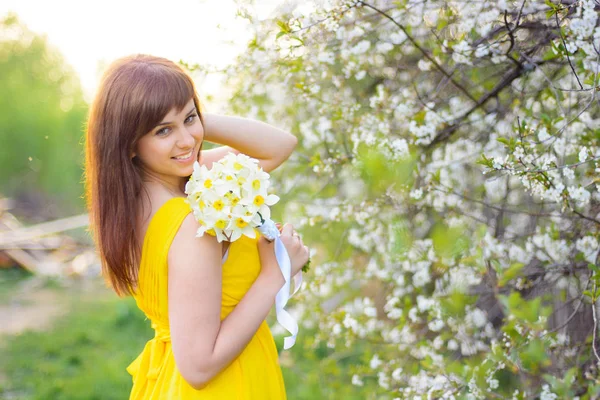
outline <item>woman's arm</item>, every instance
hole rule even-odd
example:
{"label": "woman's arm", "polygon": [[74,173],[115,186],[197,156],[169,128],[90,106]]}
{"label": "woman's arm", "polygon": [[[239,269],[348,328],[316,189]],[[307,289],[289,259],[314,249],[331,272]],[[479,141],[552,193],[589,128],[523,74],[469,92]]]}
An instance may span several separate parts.
{"label": "woman's arm", "polygon": [[[243,351],[267,316],[275,301],[276,294],[284,284],[283,275],[275,276],[263,271],[278,271],[276,264],[262,269],[261,273],[243,298],[225,320],[220,321],[222,280],[221,269],[221,246],[213,236],[205,235],[199,238],[195,237],[198,225],[191,213],[186,217],[172,243],[168,257],[168,304],[172,346],[176,364],[182,376],[192,387],[199,389],[203,387],[217,374],[226,367]],[[261,261],[263,267],[268,263],[277,263],[274,255],[267,254]]]}
{"label": "woman's arm", "polygon": [[203,151],[199,161],[210,169],[212,162],[217,161],[229,152],[242,153],[259,160],[260,166],[267,172],[272,171],[284,162],[291,154],[298,142],[297,138],[289,133],[262,122],[244,118],[204,113],[204,139],[210,142],[225,145],[221,147]]}

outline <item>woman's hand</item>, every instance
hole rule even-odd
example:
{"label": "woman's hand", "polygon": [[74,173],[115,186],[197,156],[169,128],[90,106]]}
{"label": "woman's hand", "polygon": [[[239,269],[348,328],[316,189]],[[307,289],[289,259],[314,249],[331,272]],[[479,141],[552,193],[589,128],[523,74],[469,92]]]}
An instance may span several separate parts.
{"label": "woman's hand", "polygon": [[[281,230],[280,238],[286,249],[290,258],[291,264],[291,277],[295,276],[307,262],[309,258],[309,248],[303,244],[302,240],[291,224],[286,223]],[[258,240],[258,245],[261,262],[261,273],[269,274],[280,281],[283,285],[285,281],[275,258],[274,242],[269,242],[263,235]]]}

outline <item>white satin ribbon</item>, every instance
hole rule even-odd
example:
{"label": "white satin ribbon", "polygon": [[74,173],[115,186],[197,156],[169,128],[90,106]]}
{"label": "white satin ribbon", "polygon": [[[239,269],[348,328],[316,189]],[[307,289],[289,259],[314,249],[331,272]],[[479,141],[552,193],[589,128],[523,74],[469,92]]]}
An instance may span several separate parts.
{"label": "white satin ribbon", "polygon": [[291,260],[283,243],[279,237],[280,233],[275,224],[272,220],[268,219],[261,226],[257,228],[267,239],[274,240],[276,259],[285,280],[285,284],[279,291],[276,296],[276,311],[277,321],[292,335],[284,338],[284,349],[290,349],[295,343],[298,331],[298,324],[285,308],[289,299],[299,290],[302,283],[302,271],[299,271],[294,277],[294,291],[290,296],[291,274]]}

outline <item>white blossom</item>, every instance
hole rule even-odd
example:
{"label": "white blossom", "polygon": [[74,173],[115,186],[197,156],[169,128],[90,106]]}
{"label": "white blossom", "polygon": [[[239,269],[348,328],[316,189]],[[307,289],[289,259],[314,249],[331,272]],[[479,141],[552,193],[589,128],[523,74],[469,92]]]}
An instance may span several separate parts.
{"label": "white blossom", "polygon": [[558,396],[550,391],[550,389],[549,385],[545,384],[542,387],[542,391],[540,394],[540,400],[554,400],[558,398]]}
{"label": "white blossom", "polygon": [[582,147],[579,153],[578,157],[580,162],[585,162],[588,157],[588,151],[586,146]]}
{"label": "white blossom", "polygon": [[352,384],[355,386],[363,386],[364,384],[364,383],[361,378],[357,375],[355,373],[352,378]]}
{"label": "white blossom", "polygon": [[421,71],[430,71],[432,67],[432,62],[429,61],[424,59],[422,59],[418,61],[417,66]]}

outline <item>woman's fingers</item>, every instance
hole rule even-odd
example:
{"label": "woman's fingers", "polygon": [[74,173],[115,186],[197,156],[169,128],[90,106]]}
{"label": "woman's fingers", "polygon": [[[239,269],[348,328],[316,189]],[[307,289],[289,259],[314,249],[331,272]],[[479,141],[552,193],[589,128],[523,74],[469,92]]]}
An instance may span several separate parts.
{"label": "woman's fingers", "polygon": [[290,235],[290,237],[293,233],[294,232],[292,224],[286,223],[283,227],[283,228],[281,233],[285,235]]}

